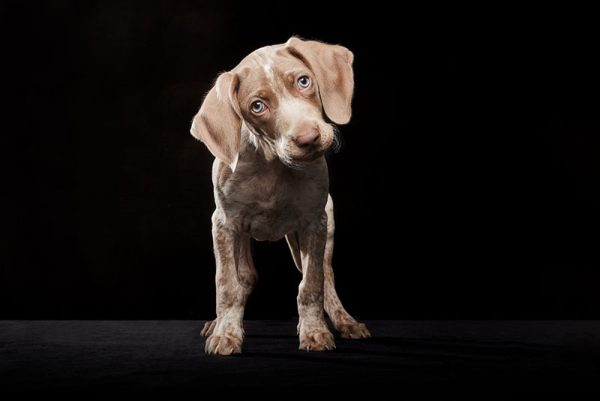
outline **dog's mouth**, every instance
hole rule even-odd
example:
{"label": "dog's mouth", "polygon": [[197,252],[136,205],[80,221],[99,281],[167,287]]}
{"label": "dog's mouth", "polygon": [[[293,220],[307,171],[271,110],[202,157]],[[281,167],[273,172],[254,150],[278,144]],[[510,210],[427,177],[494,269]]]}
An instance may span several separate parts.
{"label": "dog's mouth", "polygon": [[321,147],[308,151],[300,152],[296,154],[289,154],[279,155],[279,159],[280,159],[282,163],[291,168],[298,169],[302,169],[312,162],[324,155],[328,148],[319,148]]}
{"label": "dog's mouth", "polygon": [[301,154],[293,158],[301,162],[310,162],[315,160],[320,157],[326,152],[327,148],[323,148],[317,147],[316,148],[310,151],[301,153]]}

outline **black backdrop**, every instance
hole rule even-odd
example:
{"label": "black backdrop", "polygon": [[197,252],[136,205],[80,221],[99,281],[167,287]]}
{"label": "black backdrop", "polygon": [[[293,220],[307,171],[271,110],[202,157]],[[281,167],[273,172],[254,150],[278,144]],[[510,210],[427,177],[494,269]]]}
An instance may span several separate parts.
{"label": "black backdrop", "polygon": [[[214,298],[210,221],[213,205],[210,172],[212,156],[189,135],[190,121],[218,72],[234,67],[242,57],[259,46],[284,42],[293,34],[348,46],[354,53],[356,85],[353,122],[342,128],[344,148],[329,158],[337,221],[335,264],[339,291],[349,310],[362,318],[600,318],[600,275],[598,268],[596,211],[600,200],[598,92],[597,25],[583,16],[520,10],[391,10],[384,7],[323,9],[323,5],[184,1],[117,2],[64,0],[49,2],[2,2],[4,85],[8,98],[3,108],[0,269],[0,318],[210,318],[213,314]],[[261,279],[248,307],[248,318],[288,318],[296,315],[295,298],[299,278],[284,243],[257,243],[254,256]]]}

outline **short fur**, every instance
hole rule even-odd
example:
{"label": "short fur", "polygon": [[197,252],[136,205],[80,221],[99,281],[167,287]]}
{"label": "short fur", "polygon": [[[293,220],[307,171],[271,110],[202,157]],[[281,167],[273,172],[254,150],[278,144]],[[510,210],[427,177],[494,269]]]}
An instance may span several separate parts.
{"label": "short fur", "polygon": [[[329,121],[343,125],[350,120],[352,95],[354,84],[352,67],[353,55],[346,47],[303,40],[293,37],[287,43],[258,49],[245,58],[233,70],[221,74],[208,94],[193,121],[191,132],[193,136],[203,141],[215,157],[212,176],[216,206],[212,219],[214,247],[216,262],[216,320],[207,323],[201,333],[208,337],[205,347],[207,353],[225,355],[241,352],[244,332],[242,325],[245,304],[257,278],[250,251],[250,239],[274,241],[286,237],[297,267],[303,274],[297,299],[298,304],[300,349],[314,351],[335,349],[334,339],[324,319],[324,310],[343,338],[365,338],[371,336],[365,325],[358,322],[346,312],[336,293],[332,265],[334,223],[333,202],[329,192],[328,172],[324,154],[334,141],[334,127]],[[251,110],[255,101],[263,102],[267,111],[259,115]],[[307,77],[310,83],[306,88],[299,85],[300,77]]]}

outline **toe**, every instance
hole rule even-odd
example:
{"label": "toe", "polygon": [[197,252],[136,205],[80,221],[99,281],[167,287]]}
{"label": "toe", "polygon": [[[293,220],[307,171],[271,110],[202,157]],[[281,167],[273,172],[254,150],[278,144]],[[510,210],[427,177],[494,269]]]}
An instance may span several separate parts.
{"label": "toe", "polygon": [[242,342],[240,338],[225,335],[221,336],[212,335],[207,338],[205,345],[205,352],[208,354],[221,355],[225,356],[234,354],[238,354],[242,352],[241,346]]}
{"label": "toe", "polygon": [[300,344],[299,349],[309,351],[324,351],[331,350],[335,349],[335,344],[333,336],[329,331],[315,331],[317,330],[306,333],[301,333],[300,338]]}
{"label": "toe", "polygon": [[204,325],[203,329],[201,331],[201,336],[207,337],[211,335],[213,333],[215,325],[216,325],[216,320],[211,320],[213,321],[207,321]]}
{"label": "toe", "polygon": [[371,335],[365,324],[356,322],[345,324],[339,326],[338,329],[341,337],[347,339],[358,339],[367,338],[371,337]]}

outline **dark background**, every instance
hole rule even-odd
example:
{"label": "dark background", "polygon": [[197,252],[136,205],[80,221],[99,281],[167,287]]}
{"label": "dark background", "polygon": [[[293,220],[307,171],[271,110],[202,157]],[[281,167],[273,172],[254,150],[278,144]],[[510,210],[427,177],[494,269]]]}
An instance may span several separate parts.
{"label": "dark background", "polygon": [[[214,270],[209,220],[213,209],[209,151],[189,135],[190,122],[217,73],[234,67],[246,54],[263,45],[285,42],[292,34],[345,45],[354,52],[356,85],[352,123],[342,128],[343,149],[329,157],[337,227],[334,262],[339,293],[350,311],[361,318],[600,318],[600,285],[597,211],[600,204],[600,151],[598,24],[585,18],[587,12],[546,14],[546,10],[389,10],[384,7],[323,9],[323,5],[186,1],[116,2],[51,1],[1,3],[5,105],[3,109],[0,244],[0,318],[211,318],[214,310]],[[247,309],[247,318],[289,318],[296,315],[295,298],[299,279],[284,242],[256,244],[254,257],[261,279]]]}

